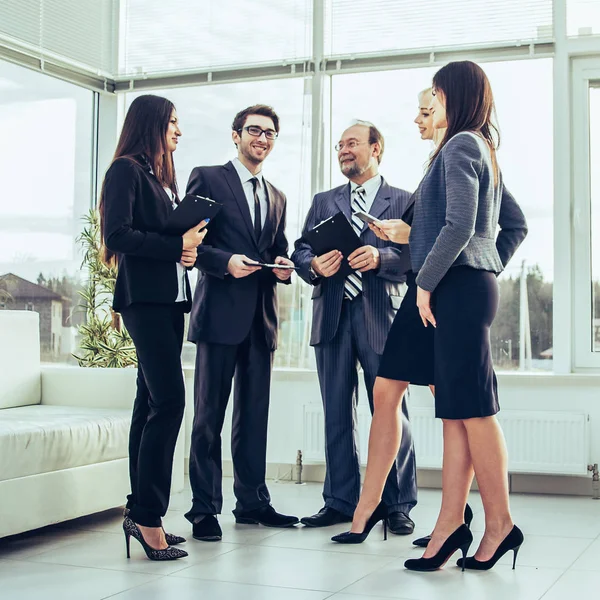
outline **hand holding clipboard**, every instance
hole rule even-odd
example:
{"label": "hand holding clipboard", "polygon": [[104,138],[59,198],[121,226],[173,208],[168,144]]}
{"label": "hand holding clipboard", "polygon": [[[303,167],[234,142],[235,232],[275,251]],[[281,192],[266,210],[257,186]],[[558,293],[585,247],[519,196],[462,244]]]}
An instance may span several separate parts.
{"label": "hand holding clipboard", "polygon": [[[327,219],[306,233],[304,237],[315,253],[321,260],[320,270],[326,269],[323,273],[332,272],[331,276],[344,278],[354,271],[348,261],[344,259],[349,257],[354,251],[363,245],[360,239],[343,213],[339,212]],[[340,268],[336,270],[338,263]]]}

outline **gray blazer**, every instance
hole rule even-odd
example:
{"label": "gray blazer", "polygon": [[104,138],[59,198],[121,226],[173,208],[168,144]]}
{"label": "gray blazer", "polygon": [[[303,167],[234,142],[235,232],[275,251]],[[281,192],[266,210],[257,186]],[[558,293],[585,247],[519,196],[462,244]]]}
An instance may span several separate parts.
{"label": "gray blazer", "polygon": [[[526,220],[514,197],[505,189],[501,176],[498,185],[494,187],[494,176],[490,153],[484,140],[473,132],[461,132],[453,137],[444,147],[427,172],[415,194],[414,216],[409,241],[412,267],[417,276],[417,285],[428,291],[433,291],[451,266],[463,265],[498,273],[502,271],[528,233]],[[496,234],[498,225],[501,230]]]}
{"label": "gray blazer", "polygon": [[[361,234],[362,244],[377,247],[380,252],[380,268],[363,273],[363,301],[366,329],[369,343],[376,353],[381,354],[395,314],[406,292],[405,274],[410,268],[408,246],[382,241],[365,224]],[[313,287],[313,318],[310,344],[315,345],[330,341],[337,332],[344,294],[344,279],[335,277],[311,279],[308,268],[315,255],[308,243],[302,237],[295,242],[295,250],[291,258],[297,267],[299,276]],[[302,235],[325,219],[341,211],[351,220],[350,183],[315,195],[304,225]],[[382,182],[369,213],[380,219],[399,219],[410,204],[411,195],[406,191],[388,185],[382,177]]]}

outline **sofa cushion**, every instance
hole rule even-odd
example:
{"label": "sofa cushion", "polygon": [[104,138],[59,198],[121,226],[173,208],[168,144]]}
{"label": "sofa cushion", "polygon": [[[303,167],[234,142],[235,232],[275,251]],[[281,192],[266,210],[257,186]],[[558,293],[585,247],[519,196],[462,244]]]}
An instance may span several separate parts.
{"label": "sofa cushion", "polygon": [[128,456],[128,437],[131,414],[131,409],[107,409],[38,405],[5,409],[0,411],[0,481],[124,458]]}
{"label": "sofa cushion", "polygon": [[40,352],[39,329],[39,316],[37,312],[0,310],[0,409],[11,407],[39,404],[41,395],[40,388]]}

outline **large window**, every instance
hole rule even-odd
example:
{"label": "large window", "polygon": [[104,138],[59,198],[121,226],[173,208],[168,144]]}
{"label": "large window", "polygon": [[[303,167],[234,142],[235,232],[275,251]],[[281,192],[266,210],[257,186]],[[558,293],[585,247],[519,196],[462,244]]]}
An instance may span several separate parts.
{"label": "large window", "polygon": [[77,309],[81,254],[75,240],[82,228],[81,218],[91,205],[91,186],[93,119],[93,93],[83,89],[8,63],[0,62],[0,129],[2,136],[0,149],[0,308],[39,311],[42,361],[67,361],[76,344],[76,325],[81,315]]}
{"label": "large window", "polygon": [[[310,201],[310,142],[308,126],[310,110],[310,97],[304,94],[305,83],[302,78],[162,90],[157,92],[175,102],[183,134],[175,158],[180,191],[184,193],[191,170],[196,166],[223,164],[238,155],[231,138],[231,124],[236,113],[249,105],[263,103],[272,106],[280,117],[280,135],[272,152],[265,162],[263,170],[264,176],[287,195],[287,234],[291,254],[294,242],[299,235]],[[295,277],[292,286],[278,286],[280,330],[276,365],[288,367],[305,366],[308,352],[303,316],[306,312],[304,304],[305,300],[299,280]],[[184,348],[184,363],[189,364],[194,362],[194,346],[187,343]],[[135,94],[127,94],[127,104],[133,100]]]}
{"label": "large window", "polygon": [[[529,235],[500,279],[501,304],[492,334],[494,358],[499,368],[510,369],[519,368],[552,369],[552,343],[553,219],[552,140],[552,60],[539,60],[483,64],[492,84],[502,136],[499,158],[505,183],[520,203],[528,219]],[[356,118],[372,121],[382,130],[387,146],[380,171],[390,184],[411,191],[417,186],[432,147],[430,142],[421,141],[414,120],[417,110],[417,93],[431,84],[432,68],[342,75],[333,77],[332,90],[331,136],[334,143],[344,129]],[[345,180],[337,167],[335,152],[331,149],[332,185],[338,185]],[[535,109],[533,114],[526,90],[535,90]],[[525,277],[527,294],[521,295],[520,277]],[[531,337],[531,353],[524,339]],[[521,343],[526,351],[519,361]]]}
{"label": "large window", "polygon": [[404,1],[392,0],[371,0],[367,2],[349,2],[345,0],[326,0],[327,14],[325,33],[326,53],[336,55],[352,55],[362,53],[400,52],[420,49],[425,51],[456,46],[468,46],[551,40],[553,36],[552,13],[552,0],[437,0]]}
{"label": "large window", "polygon": [[244,0],[203,0],[197,3],[186,0],[125,0],[122,4],[121,28],[123,32],[120,56],[119,74],[134,75],[217,68],[254,64],[279,63],[283,61],[308,58],[311,54],[312,0],[263,0],[259,2]]}

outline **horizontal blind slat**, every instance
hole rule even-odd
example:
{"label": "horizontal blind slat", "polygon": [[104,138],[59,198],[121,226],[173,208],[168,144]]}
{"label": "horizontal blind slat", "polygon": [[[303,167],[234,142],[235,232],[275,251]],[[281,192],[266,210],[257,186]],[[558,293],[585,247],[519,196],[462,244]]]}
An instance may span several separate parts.
{"label": "horizontal blind slat", "polygon": [[430,49],[480,44],[547,40],[553,38],[553,23],[552,0],[444,0],[399,1],[395,0],[372,0],[368,3],[349,3],[345,0],[328,0],[326,5],[327,15],[325,34],[325,47],[328,55],[338,55],[398,51],[425,48]]}
{"label": "horizontal blind slat", "polygon": [[311,53],[312,0],[207,0],[193,4],[186,0],[171,0],[168,4],[161,0],[126,0],[125,17],[123,22],[125,45],[119,70],[120,74],[155,73],[215,68],[236,65],[247,65],[309,58]]}

